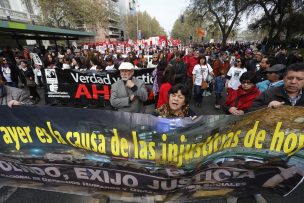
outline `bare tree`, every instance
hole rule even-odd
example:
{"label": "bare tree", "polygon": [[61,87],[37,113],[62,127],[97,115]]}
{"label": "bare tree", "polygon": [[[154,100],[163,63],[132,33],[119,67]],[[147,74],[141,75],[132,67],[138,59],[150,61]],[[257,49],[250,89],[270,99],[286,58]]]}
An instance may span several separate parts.
{"label": "bare tree", "polygon": [[217,23],[221,31],[222,35],[222,45],[225,45],[229,36],[235,25],[238,25],[241,16],[248,8],[252,4],[252,0],[192,0],[190,4],[190,8],[197,17],[197,20],[205,20],[207,17],[209,21],[213,21]]}
{"label": "bare tree", "polygon": [[[293,31],[299,29],[291,29],[295,22],[301,22],[302,20],[301,18],[304,7],[304,2],[301,0],[255,0],[249,12],[250,13],[255,13],[259,9],[263,11],[265,15],[262,16],[254,21],[249,27],[251,29],[255,31],[260,30],[267,30],[268,32],[266,50],[277,41],[279,41],[285,31],[286,33],[286,38],[289,38]],[[298,28],[302,27],[299,23]]]}

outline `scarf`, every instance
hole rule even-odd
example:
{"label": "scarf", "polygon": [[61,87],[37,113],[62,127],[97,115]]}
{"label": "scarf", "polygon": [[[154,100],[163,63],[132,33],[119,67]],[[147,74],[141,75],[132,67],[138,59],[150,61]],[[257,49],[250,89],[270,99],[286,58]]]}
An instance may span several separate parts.
{"label": "scarf", "polygon": [[160,116],[166,118],[182,117],[186,117],[188,115],[189,111],[189,105],[184,106],[182,107],[182,111],[177,115],[174,114],[174,112],[172,112],[168,103],[165,104],[160,107],[156,109],[156,111],[159,115]]}

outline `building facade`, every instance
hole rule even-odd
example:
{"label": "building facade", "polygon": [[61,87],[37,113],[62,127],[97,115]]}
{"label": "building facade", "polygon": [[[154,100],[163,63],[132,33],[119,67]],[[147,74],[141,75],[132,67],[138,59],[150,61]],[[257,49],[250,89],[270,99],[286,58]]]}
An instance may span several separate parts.
{"label": "building facade", "polygon": [[95,33],[90,32],[86,32],[78,30],[74,30],[66,28],[51,27],[43,25],[41,19],[41,12],[39,8],[36,4],[37,1],[33,0],[0,0],[0,52],[3,47],[9,46],[21,48],[26,45],[34,47],[37,46],[41,48],[42,46],[47,47],[50,45],[57,47],[57,41],[64,42],[61,44],[66,44],[66,46],[71,46],[71,42],[85,37],[92,38],[95,36]]}
{"label": "building facade", "polygon": [[0,19],[7,20],[18,21],[22,22],[33,23],[37,22],[39,11],[38,7],[34,4],[32,0],[0,0]]}

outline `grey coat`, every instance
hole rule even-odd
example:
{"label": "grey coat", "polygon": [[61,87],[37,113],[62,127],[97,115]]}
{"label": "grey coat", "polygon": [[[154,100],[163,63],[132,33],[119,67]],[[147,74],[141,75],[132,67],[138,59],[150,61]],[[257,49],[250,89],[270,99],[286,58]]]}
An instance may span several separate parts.
{"label": "grey coat", "polygon": [[[110,102],[113,107],[118,109],[120,111],[131,112],[136,113],[140,113],[144,112],[144,108],[143,103],[147,100],[148,96],[144,81],[137,79],[133,77],[132,80],[137,87],[137,90],[133,92],[130,88],[126,87],[126,86],[123,80],[119,80],[112,85],[111,88],[112,93],[111,94]],[[136,96],[132,102],[129,101],[129,97],[134,94]]]}
{"label": "grey coat", "polygon": [[21,102],[21,104],[30,105],[32,104],[31,99],[30,101],[29,96],[24,90],[17,88],[4,85],[5,93],[6,91],[6,96],[2,97],[0,97],[0,105],[7,105],[8,102],[12,100],[15,100]]}

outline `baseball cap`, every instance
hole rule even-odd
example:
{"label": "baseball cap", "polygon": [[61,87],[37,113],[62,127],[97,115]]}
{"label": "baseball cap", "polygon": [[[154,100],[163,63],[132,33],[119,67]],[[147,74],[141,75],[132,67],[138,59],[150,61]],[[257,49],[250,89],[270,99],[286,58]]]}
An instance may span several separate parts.
{"label": "baseball cap", "polygon": [[132,63],[128,62],[122,62],[120,66],[119,65],[119,70],[134,70],[134,65]]}

